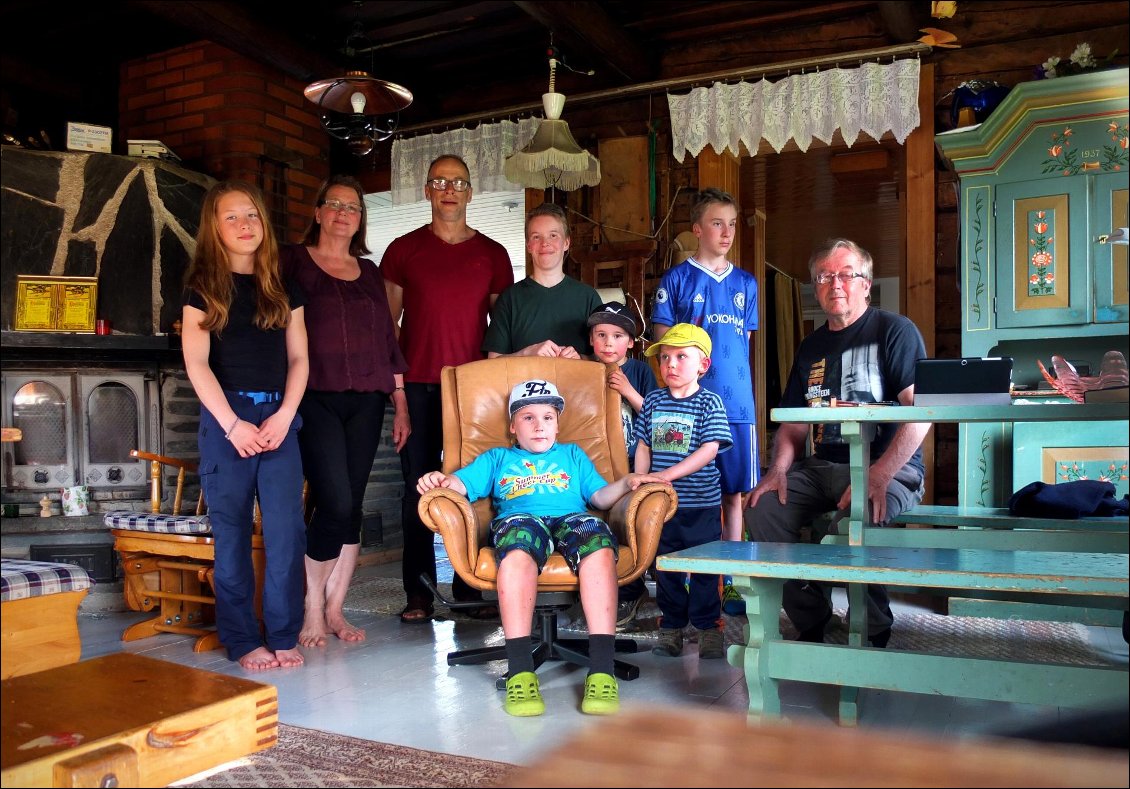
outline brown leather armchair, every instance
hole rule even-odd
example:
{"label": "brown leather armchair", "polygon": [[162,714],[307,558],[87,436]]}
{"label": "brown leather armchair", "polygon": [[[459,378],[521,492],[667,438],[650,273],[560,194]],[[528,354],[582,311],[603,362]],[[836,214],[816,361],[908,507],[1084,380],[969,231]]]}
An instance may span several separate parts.
{"label": "brown leather armchair", "polygon": [[[461,468],[487,449],[510,444],[508,401],[512,387],[530,378],[553,381],[566,401],[557,440],[580,445],[609,482],[628,474],[627,456],[622,435],[619,394],[606,385],[606,366],[598,362],[536,357],[499,357],[441,370],[444,448],[442,469],[446,474]],[[488,529],[495,512],[488,497],[472,503],[456,492],[441,488],[424,493],[419,505],[420,517],[429,528],[440,534],[455,572],[472,587],[491,593],[496,589],[497,565]],[[597,513],[608,522],[619,542],[617,576],[620,586],[636,579],[653,563],[662,526],[674,514],[678,500],[671,486],[646,484],[622,498],[610,511]],[[541,637],[534,650],[535,667],[548,659],[561,659],[587,667],[587,640],[557,639],[557,613],[575,603],[579,581],[559,553],[552,554],[539,577],[535,614],[541,621]],[[504,646],[457,651],[448,655],[448,665],[481,663],[506,657]],[[626,681],[638,677],[639,667],[617,660],[615,674]],[[635,641],[617,638],[617,651],[635,651]]]}

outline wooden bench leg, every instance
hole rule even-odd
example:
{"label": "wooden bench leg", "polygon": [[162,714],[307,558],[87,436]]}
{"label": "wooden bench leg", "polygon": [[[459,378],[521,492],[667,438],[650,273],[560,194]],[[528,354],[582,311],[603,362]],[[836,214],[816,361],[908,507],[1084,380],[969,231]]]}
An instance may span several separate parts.
{"label": "wooden bench leg", "polygon": [[[849,608],[848,627],[848,644],[855,647],[868,646],[867,587],[861,584],[847,584],[846,588]],[[859,715],[858,704],[859,688],[841,685],[839,696],[839,723],[843,726],[858,726]]]}
{"label": "wooden bench leg", "polygon": [[749,718],[754,721],[763,717],[779,717],[781,712],[778,680],[767,676],[767,655],[764,647],[770,642],[782,640],[780,629],[780,615],[784,580],[740,577],[735,575],[733,579],[734,588],[745,598],[748,625],[745,630],[746,645],[733,645],[728,652],[728,662],[733,666],[742,668],[745,675],[749,698]]}

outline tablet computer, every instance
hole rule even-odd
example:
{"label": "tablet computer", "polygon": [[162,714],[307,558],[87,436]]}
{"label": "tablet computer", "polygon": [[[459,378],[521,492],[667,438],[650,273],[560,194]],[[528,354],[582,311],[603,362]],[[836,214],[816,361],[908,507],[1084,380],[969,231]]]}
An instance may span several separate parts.
{"label": "tablet computer", "polygon": [[927,406],[934,405],[1006,405],[1010,403],[1011,376],[1013,361],[1011,357],[970,357],[957,359],[921,359],[916,362],[915,375],[914,404]]}

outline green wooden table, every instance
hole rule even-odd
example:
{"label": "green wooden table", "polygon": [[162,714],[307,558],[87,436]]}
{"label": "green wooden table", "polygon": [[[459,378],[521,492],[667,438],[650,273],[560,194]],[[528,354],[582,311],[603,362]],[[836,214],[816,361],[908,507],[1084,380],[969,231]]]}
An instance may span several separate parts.
{"label": "green wooden table", "polygon": [[852,499],[848,525],[849,544],[864,545],[863,528],[869,521],[866,496],[870,462],[870,444],[875,423],[891,423],[1048,422],[1122,420],[1127,419],[1128,411],[1126,404],[1116,403],[1090,404],[1065,403],[1061,404],[1020,404],[981,406],[876,406],[800,408],[776,408],[771,411],[771,419],[777,423],[840,424],[841,434],[849,446],[851,473]]}

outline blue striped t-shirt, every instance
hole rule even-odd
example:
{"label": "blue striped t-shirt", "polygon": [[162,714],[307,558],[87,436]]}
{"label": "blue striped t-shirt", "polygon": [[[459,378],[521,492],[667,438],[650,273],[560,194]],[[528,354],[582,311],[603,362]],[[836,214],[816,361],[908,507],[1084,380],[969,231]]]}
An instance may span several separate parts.
{"label": "blue striped t-shirt", "polygon": [[[670,468],[697,450],[705,443],[715,441],[719,443],[719,452],[727,450],[732,444],[726,411],[720,396],[702,387],[692,395],[682,399],[674,398],[666,388],[655,390],[646,396],[636,423],[636,438],[647,445],[651,452],[651,474]],[[679,500],[679,507],[711,507],[721,505],[720,478],[715,462],[711,460],[706,466],[691,475],[675,480],[673,484]],[[639,473],[646,473],[648,469],[635,469]]]}

